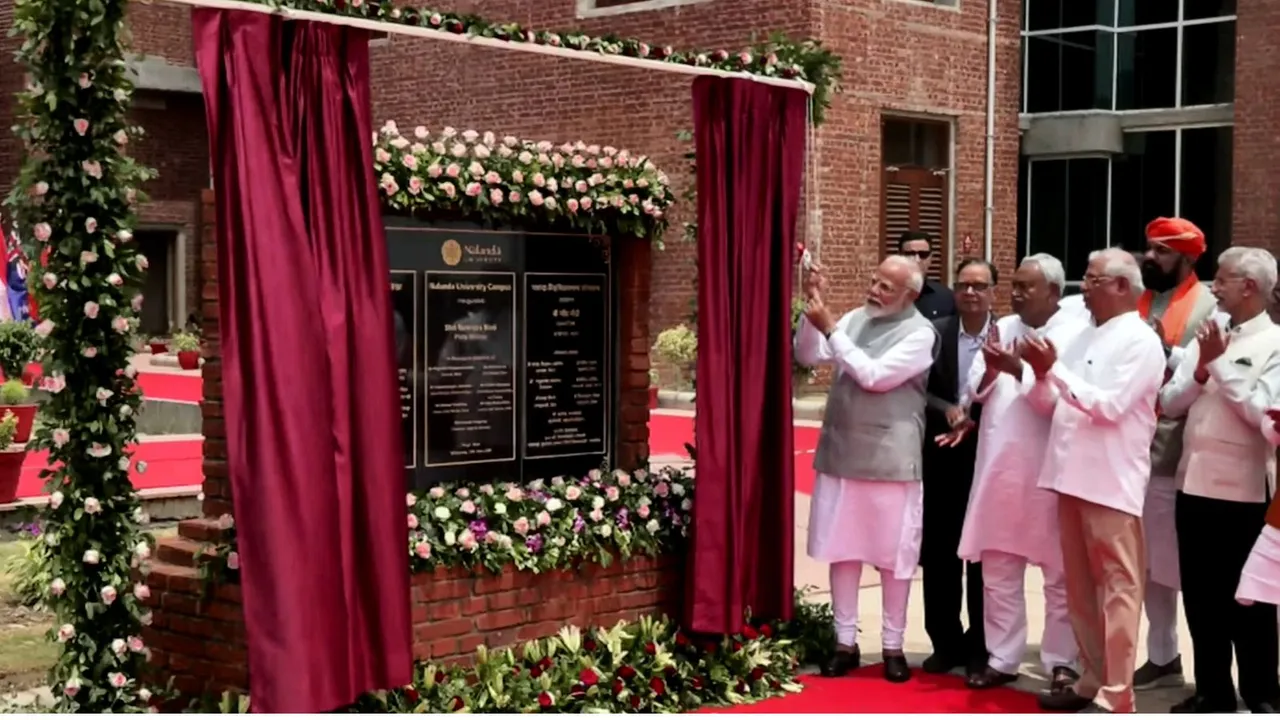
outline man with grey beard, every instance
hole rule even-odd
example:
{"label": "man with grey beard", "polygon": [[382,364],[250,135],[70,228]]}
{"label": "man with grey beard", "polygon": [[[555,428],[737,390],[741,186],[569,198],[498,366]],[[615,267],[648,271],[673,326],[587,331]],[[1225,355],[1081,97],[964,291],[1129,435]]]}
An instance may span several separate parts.
{"label": "man with grey beard", "polygon": [[807,366],[831,364],[837,372],[829,394],[814,463],[817,472],[809,520],[808,555],[829,564],[837,648],[822,668],[824,676],[841,676],[860,665],[860,652],[857,642],[860,583],[863,564],[870,564],[881,572],[884,674],[890,682],[906,682],[911,675],[903,650],[910,587],[919,561],[923,494],[921,474],[927,375],[937,353],[937,332],[913,305],[925,281],[919,265],[908,257],[890,256],[875,271],[865,305],[837,319],[824,300],[825,282],[819,266],[807,271],[803,282],[809,303],[796,334],[796,360]]}

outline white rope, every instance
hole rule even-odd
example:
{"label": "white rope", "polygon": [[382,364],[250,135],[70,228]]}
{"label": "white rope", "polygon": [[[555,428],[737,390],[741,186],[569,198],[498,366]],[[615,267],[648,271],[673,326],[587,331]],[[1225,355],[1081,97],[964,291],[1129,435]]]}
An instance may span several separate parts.
{"label": "white rope", "polygon": [[238,0],[149,0],[157,2],[214,9],[233,10],[279,15],[287,19],[309,21],[356,28],[372,31],[466,44],[502,50],[508,50],[630,67],[649,71],[743,79],[786,88],[798,89],[812,96],[815,86],[807,81],[763,76],[745,72],[736,72],[620,55],[610,55],[533,43],[504,41],[499,39],[453,33],[442,30],[390,22],[269,6]]}

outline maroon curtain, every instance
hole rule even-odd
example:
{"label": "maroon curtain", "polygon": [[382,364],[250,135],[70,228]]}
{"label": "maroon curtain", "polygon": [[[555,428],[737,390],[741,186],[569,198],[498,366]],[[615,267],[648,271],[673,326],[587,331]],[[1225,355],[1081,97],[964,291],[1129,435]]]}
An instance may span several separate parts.
{"label": "maroon curtain", "polygon": [[206,106],[217,207],[220,320],[228,462],[237,527],[253,707],[258,712],[318,713],[348,704],[365,691],[402,685],[410,680],[412,656],[401,439],[394,367],[387,252],[372,172],[368,46],[365,32],[241,11],[194,10],[194,39]]}
{"label": "maroon curtain", "polygon": [[794,466],[791,393],[792,355],[790,320],[794,244],[805,151],[807,96],[802,92],[746,80],[700,77],[693,84],[698,202],[698,343],[696,400],[697,490],[690,553],[687,560],[686,623],[695,632],[722,633],[739,631],[748,608],[757,617],[790,619],[793,601]]}

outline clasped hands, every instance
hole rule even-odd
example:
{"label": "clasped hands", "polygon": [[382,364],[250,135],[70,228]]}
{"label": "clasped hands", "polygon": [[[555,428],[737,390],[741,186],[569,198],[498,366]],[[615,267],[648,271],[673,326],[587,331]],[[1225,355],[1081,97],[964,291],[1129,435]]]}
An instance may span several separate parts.
{"label": "clasped hands", "polygon": [[1216,322],[1211,318],[1203,323],[1196,334],[1199,355],[1194,377],[1196,382],[1203,384],[1208,381],[1208,366],[1224,354],[1230,343],[1230,335]]}
{"label": "clasped hands", "polygon": [[[1052,342],[1033,333],[1015,343],[1007,350],[1002,346],[998,326],[993,325],[981,349],[986,367],[986,373],[980,384],[984,386],[995,381],[998,374],[1004,372],[1020,381],[1024,361],[1032,368],[1037,378],[1042,378],[1057,359],[1056,349]],[[946,433],[937,435],[934,440],[939,447],[956,447],[975,426],[964,407],[953,406],[947,410],[947,420],[951,429]]]}

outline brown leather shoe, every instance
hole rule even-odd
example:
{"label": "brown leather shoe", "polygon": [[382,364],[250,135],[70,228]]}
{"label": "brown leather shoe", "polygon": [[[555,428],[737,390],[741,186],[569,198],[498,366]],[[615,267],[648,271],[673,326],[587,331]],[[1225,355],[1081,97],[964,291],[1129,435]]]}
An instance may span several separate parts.
{"label": "brown leather shoe", "polygon": [[966,684],[970,689],[981,690],[999,687],[1010,684],[1017,681],[1019,675],[1001,672],[988,666],[977,672],[967,676]]}

